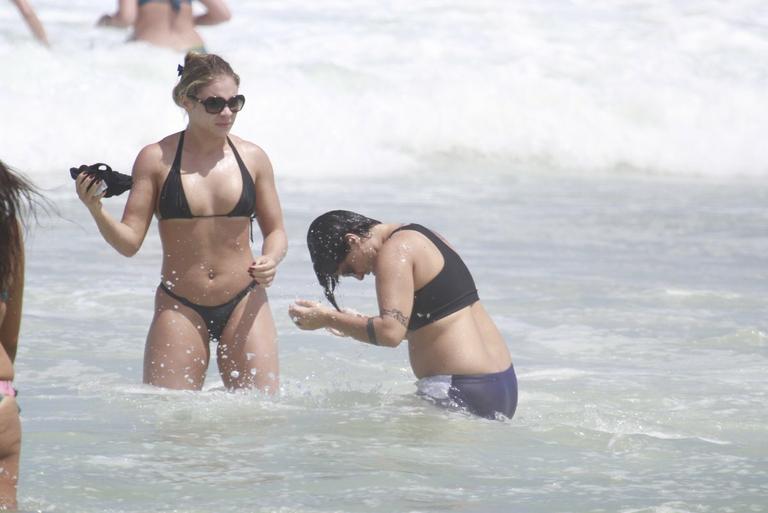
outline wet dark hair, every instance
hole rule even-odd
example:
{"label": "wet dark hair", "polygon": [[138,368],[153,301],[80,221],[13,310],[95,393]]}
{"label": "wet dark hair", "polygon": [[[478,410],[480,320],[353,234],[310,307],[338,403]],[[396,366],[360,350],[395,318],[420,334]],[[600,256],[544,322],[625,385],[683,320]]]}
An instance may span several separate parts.
{"label": "wet dark hair", "polygon": [[10,169],[7,165],[0,161],[0,292],[7,290],[10,286],[19,263],[23,243],[20,225],[25,226],[25,220],[30,215],[35,216],[35,206],[41,198],[35,187],[27,179]]}
{"label": "wet dark hair", "polygon": [[341,210],[333,210],[325,213],[318,217],[310,224],[307,235],[307,243],[314,270],[320,284],[323,288],[326,297],[336,309],[340,310],[333,293],[339,282],[337,274],[338,268],[349,252],[350,248],[345,236],[350,233],[365,238],[370,236],[370,229],[381,222],[351,211]]}

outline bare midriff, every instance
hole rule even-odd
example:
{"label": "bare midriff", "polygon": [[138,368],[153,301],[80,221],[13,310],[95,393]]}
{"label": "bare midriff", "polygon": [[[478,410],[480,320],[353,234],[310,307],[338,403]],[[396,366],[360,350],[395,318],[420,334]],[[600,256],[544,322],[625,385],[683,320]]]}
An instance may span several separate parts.
{"label": "bare midriff", "polygon": [[442,319],[407,334],[409,345],[409,355],[412,369],[417,378],[439,375],[482,374],[501,372],[509,368],[511,361],[509,351],[499,331],[482,306],[479,301]]}
{"label": "bare midriff", "polygon": [[162,282],[175,293],[195,303],[203,305],[219,305],[229,300],[253,281],[247,270],[254,261],[250,246],[250,222],[249,218],[217,216],[188,219],[173,219],[161,220],[158,224],[163,249]]}

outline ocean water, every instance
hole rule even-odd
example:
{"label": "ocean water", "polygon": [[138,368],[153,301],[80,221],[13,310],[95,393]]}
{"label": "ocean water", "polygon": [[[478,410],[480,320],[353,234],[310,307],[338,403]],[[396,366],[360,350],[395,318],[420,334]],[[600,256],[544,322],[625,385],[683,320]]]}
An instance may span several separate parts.
{"label": "ocean water", "polygon": [[[49,51],[34,44],[11,3],[0,4],[0,157],[39,183],[54,207],[29,233],[25,307],[17,370],[24,433],[19,498],[22,511],[99,513],[552,512],[691,513],[768,511],[768,299],[768,147],[763,142],[768,111],[768,11],[760,2],[500,1],[231,1],[233,21],[202,30],[208,48],[227,57],[241,76],[247,103],[233,132],[260,144],[273,160],[291,247],[269,296],[280,336],[282,390],[278,398],[225,391],[213,365],[203,392],[170,392],[141,385],[141,359],[162,257],[154,223],[139,255],[126,260],[105,244],[76,196],[66,170],[74,164],[104,161],[125,172],[141,146],[185,126],[185,119],[169,98],[181,55],[137,43],[125,44],[126,32],[92,27],[109,2],[32,0],[54,46]],[[332,208],[350,208],[387,221],[418,221],[446,235],[471,267],[483,301],[507,339],[519,377],[520,403],[515,419],[497,423],[439,410],[417,398],[405,347],[385,349],[294,328],[284,312],[296,297],[321,299],[304,243],[305,228],[316,215]],[[341,302],[364,313],[374,311],[373,283],[342,283]],[[126,198],[105,201],[118,216]]]}

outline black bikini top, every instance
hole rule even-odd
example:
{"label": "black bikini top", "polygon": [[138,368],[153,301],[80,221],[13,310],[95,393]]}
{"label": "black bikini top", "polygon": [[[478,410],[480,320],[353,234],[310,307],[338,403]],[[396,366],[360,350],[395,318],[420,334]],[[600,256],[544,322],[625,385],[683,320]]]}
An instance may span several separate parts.
{"label": "black bikini top", "polygon": [[444,264],[437,276],[414,293],[414,302],[408,326],[410,332],[432,323],[476,302],[479,298],[474,281],[468,269],[458,254],[430,230],[423,226],[416,224],[409,224],[396,229],[393,234],[401,230],[410,230],[418,232],[425,236],[433,243],[443,256]]}
{"label": "black bikini top", "polygon": [[241,174],[243,185],[240,197],[232,211],[227,214],[201,215],[193,215],[189,207],[181,179],[181,159],[184,137],[184,132],[181,132],[174,160],[169,173],[162,188],[158,204],[158,216],[159,220],[174,219],[186,219],[210,217],[250,217],[254,215],[256,191],[254,183],[252,178],[231,140],[227,138],[228,143],[232,150],[237,161]]}

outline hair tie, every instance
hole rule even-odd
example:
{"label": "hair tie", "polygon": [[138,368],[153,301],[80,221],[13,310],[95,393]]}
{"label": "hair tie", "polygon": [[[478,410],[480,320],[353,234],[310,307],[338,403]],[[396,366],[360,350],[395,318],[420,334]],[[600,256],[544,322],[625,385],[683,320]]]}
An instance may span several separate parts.
{"label": "hair tie", "polygon": [[178,76],[182,76],[184,70],[184,66],[180,65],[179,64],[177,68],[178,74]]}

